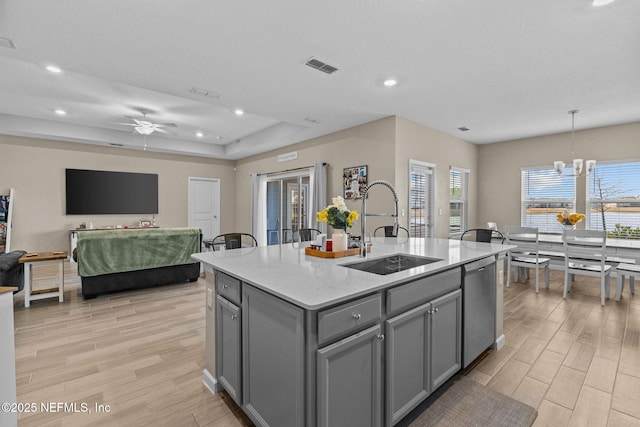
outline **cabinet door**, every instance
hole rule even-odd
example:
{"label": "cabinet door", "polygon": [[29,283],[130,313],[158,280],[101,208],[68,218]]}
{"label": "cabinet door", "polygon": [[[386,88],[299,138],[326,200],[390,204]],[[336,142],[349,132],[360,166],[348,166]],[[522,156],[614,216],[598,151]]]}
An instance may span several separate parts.
{"label": "cabinet door", "polygon": [[436,299],[431,302],[431,342],[430,346],[431,360],[431,390],[434,390],[461,369],[461,319],[462,295],[460,290],[459,290]]}
{"label": "cabinet door", "polygon": [[361,426],[366,427],[382,425],[382,341],[384,337],[381,333],[381,326],[377,325],[335,343],[317,351],[317,390],[318,426]]}
{"label": "cabinet door", "polygon": [[243,283],[242,288],[242,311],[243,321],[242,325],[243,359],[243,397],[244,409],[257,426],[295,427],[304,425],[305,405],[304,315],[303,310],[278,298]]}
{"label": "cabinet door", "polygon": [[386,321],[386,425],[392,425],[396,423],[406,415],[431,393],[429,374],[430,356],[429,347],[429,320],[431,304],[427,303]]}
{"label": "cabinet door", "polygon": [[216,333],[217,369],[218,379],[224,388],[235,401],[240,405],[241,399],[241,329],[240,308],[218,295],[216,301]]}

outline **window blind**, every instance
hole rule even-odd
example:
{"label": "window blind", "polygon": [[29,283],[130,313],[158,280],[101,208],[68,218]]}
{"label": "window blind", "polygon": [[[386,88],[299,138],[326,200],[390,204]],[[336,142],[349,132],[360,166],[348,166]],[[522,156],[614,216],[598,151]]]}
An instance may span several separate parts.
{"label": "window blind", "polygon": [[574,170],[570,168],[565,169],[565,174],[559,175],[551,168],[528,168],[521,171],[521,226],[537,227],[541,233],[562,233],[562,226],[556,219],[557,215],[565,209],[575,213],[576,201],[576,177],[570,176]]}
{"label": "window blind", "polygon": [[468,179],[469,171],[465,169],[454,167],[450,167],[449,192],[450,205],[449,228],[449,235],[456,234],[468,229],[468,200],[467,196],[468,188]]}
{"label": "window blind", "polygon": [[433,168],[427,166],[422,164],[412,162],[410,165],[410,180],[409,215],[409,233],[411,237],[431,237],[431,211],[433,204]]}

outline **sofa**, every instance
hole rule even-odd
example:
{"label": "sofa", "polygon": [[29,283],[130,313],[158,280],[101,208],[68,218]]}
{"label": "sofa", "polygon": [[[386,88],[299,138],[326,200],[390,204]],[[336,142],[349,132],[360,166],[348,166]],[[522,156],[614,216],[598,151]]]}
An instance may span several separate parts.
{"label": "sofa", "polygon": [[154,228],[152,229],[121,229],[86,231],[78,234],[77,246],[74,256],[78,264],[78,273],[81,278],[83,298],[93,298],[102,294],[162,285],[196,281],[200,274],[200,263],[191,260],[191,254],[200,252],[202,236],[198,228]]}
{"label": "sofa", "polygon": [[19,263],[19,260],[27,251],[17,250],[7,253],[0,254],[0,286],[13,287],[19,288],[13,293],[18,292],[23,289],[24,283],[24,264]]}

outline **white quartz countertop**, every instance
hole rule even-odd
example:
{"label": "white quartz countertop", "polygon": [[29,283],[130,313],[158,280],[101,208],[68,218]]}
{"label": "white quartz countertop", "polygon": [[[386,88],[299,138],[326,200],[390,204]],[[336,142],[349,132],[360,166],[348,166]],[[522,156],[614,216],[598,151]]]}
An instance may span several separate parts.
{"label": "white quartz countertop", "polygon": [[[505,251],[511,247],[505,245],[444,239],[418,238],[405,239],[385,238],[375,238],[371,251],[365,259],[358,256],[328,259],[305,255],[304,247],[297,244],[288,244],[199,253],[193,254],[191,258],[209,265],[214,269],[224,272],[267,292],[308,310],[317,310],[344,301],[420,277],[429,275]],[[341,266],[350,263],[378,258],[397,253],[414,255],[440,259],[440,261],[403,271],[386,275],[380,275]]]}

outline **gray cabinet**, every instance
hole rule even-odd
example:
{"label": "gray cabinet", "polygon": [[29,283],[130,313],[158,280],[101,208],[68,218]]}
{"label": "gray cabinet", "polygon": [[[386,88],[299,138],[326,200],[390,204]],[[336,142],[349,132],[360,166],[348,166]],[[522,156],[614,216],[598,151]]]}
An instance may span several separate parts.
{"label": "gray cabinet", "polygon": [[431,386],[432,392],[460,370],[462,353],[461,348],[462,326],[462,292],[458,290],[432,301],[430,354],[431,352]]}
{"label": "gray cabinet", "polygon": [[461,361],[461,291],[457,290],[392,318],[386,321],[387,346],[386,351],[386,388],[387,392],[386,403],[387,425],[393,425],[405,416],[443,383],[460,369]]}
{"label": "gray cabinet", "polygon": [[255,424],[261,426],[304,426],[305,404],[305,369],[304,350],[305,346],[304,325],[304,310],[243,283],[242,288],[242,313],[243,407]]}
{"label": "gray cabinet", "polygon": [[365,427],[382,425],[382,409],[383,405],[382,380],[382,342],[384,338],[381,332],[381,325],[376,325],[317,351],[317,417],[319,426],[361,426]]}
{"label": "gray cabinet", "polygon": [[462,316],[461,268],[455,268],[431,276],[425,277],[316,311],[304,309],[221,272],[216,274],[216,369],[219,382],[257,426],[378,426],[395,424],[418,405],[461,368]]}
{"label": "gray cabinet", "polygon": [[216,344],[218,353],[216,371],[217,369],[218,379],[224,388],[237,403],[241,405],[241,327],[240,308],[218,295],[216,299]]}

